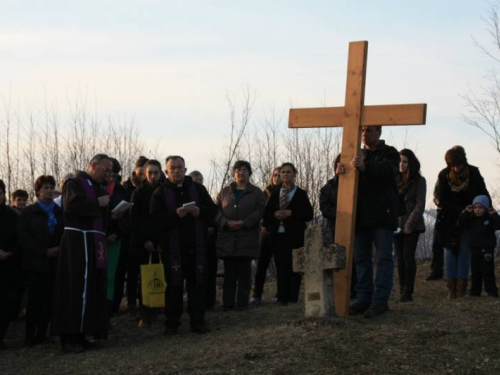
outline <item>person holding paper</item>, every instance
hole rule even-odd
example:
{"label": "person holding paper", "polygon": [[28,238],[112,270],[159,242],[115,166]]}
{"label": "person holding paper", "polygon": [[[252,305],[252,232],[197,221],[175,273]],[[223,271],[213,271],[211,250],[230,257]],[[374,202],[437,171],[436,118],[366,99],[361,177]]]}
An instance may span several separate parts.
{"label": "person holding paper", "polygon": [[[184,281],[186,281],[188,297],[188,310],[191,320],[191,330],[196,333],[210,332],[204,320],[206,300],[205,280],[206,276],[206,250],[207,228],[213,220],[217,212],[217,208],[205,187],[193,181],[191,177],[187,176],[184,159],[180,156],[169,156],[166,160],[166,171],[168,178],[166,182],[158,187],[153,194],[150,209],[151,219],[155,226],[157,237],[153,245],[162,247],[165,267],[165,277],[167,284],[165,295],[166,328],[165,335],[172,335],[177,333],[183,311],[183,299]],[[194,203],[185,207],[185,203]]]}
{"label": "person holding paper", "polygon": [[108,207],[110,198],[103,186],[113,171],[113,163],[106,154],[98,154],[91,159],[86,172],[81,171],[64,184],[62,198],[64,230],[59,250],[51,325],[52,334],[61,336],[62,351],[82,351],[95,345],[86,339],[85,335],[92,335],[97,338],[107,337],[106,281],[107,271],[107,244],[106,231],[109,212]]}

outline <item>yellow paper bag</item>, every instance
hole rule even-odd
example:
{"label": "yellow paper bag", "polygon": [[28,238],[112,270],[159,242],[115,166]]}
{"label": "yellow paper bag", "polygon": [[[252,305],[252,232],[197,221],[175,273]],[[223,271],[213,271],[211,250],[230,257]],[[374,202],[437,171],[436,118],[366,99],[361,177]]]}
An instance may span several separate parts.
{"label": "yellow paper bag", "polygon": [[166,283],[164,275],[164,267],[161,259],[161,255],[159,255],[159,263],[152,264],[152,254],[150,254],[149,260],[149,264],[141,265],[141,280],[142,302],[144,306],[152,308],[160,308],[165,307],[165,295]]}

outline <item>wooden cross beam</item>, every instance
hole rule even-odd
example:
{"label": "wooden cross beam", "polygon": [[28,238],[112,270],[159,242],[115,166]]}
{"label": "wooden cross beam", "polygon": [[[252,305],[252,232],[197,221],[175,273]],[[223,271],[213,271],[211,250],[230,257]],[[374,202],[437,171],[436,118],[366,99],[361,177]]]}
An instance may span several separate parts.
{"label": "wooden cross beam", "polygon": [[369,126],[424,125],[426,120],[426,104],[388,105],[364,106],[368,42],[363,41],[349,43],[349,51],[345,103],[344,107],[296,109],[290,109],[289,118],[289,128],[342,127],[343,131],[341,154],[341,161],[346,167],[346,174],[340,174],[337,207],[336,233],[335,242],[346,247],[346,268],[335,273],[334,278],[334,298],[336,314],[340,316],[347,316],[349,310],[350,290],[353,256],[353,251],[356,217],[356,212],[358,177],[358,170],[350,166],[351,160],[360,153],[361,126]]}

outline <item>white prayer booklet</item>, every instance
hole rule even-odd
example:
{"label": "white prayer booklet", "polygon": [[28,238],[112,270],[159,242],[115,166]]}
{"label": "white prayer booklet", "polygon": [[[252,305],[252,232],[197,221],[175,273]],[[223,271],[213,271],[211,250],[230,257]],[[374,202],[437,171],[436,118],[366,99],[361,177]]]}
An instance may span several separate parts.
{"label": "white prayer booklet", "polygon": [[120,213],[127,210],[134,205],[132,204],[134,203],[130,203],[124,200],[122,200],[112,211],[112,213]]}
{"label": "white prayer booklet", "polygon": [[194,201],[186,203],[185,204],[184,202],[183,207],[192,207],[196,206],[196,202]]}

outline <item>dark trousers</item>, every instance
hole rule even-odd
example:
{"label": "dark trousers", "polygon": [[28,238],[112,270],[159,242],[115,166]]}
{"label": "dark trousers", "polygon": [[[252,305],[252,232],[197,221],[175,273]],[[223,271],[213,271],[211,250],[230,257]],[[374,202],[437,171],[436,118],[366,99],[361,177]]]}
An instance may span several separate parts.
{"label": "dark trousers", "polygon": [[240,308],[247,308],[251,289],[251,258],[245,257],[232,257],[230,258],[224,258],[224,274],[223,297],[223,306],[226,308],[234,308],[236,300],[236,306]]}
{"label": "dark trousers", "polygon": [[122,237],[119,259],[115,275],[115,286],[112,305],[112,314],[117,314],[123,298],[124,292],[125,281],[127,273],[128,261],[130,242],[130,235],[127,234]]}
{"label": "dark trousers", "polygon": [[399,281],[401,287],[401,291],[413,295],[416,272],[416,263],[415,256],[420,233],[412,233],[410,234],[402,234],[394,236],[394,248],[396,256],[398,269]]}
{"label": "dark trousers", "polygon": [[55,273],[50,273],[32,272],[27,275],[27,282],[26,284],[28,296],[26,311],[26,338],[41,338],[45,337],[49,323],[51,315],[53,295],[55,283]]}
{"label": "dark trousers", "polygon": [[[357,276],[356,293],[356,297],[357,301],[363,304],[387,304],[393,285],[393,230],[377,228],[364,228],[356,230],[354,246],[354,252]],[[376,273],[374,279],[374,262],[376,265]],[[372,248],[375,247],[375,255]]]}
{"label": "dark trousers", "polygon": [[439,232],[435,228],[433,234],[432,251],[431,274],[437,277],[443,277],[444,259],[444,248],[441,243]]}
{"label": "dark trousers", "polygon": [[2,342],[9,326],[10,322],[16,319],[18,314],[22,299],[21,288],[17,285],[0,285],[0,343]]}
{"label": "dark trousers", "polygon": [[254,293],[253,294],[254,298],[260,298],[262,297],[267,271],[271,263],[272,258],[273,254],[273,250],[270,233],[263,233],[261,239],[260,254],[259,258],[257,262],[257,267],[255,275]]}
{"label": "dark trousers", "polygon": [[131,253],[128,255],[127,274],[127,282],[126,286],[127,296],[127,304],[129,307],[134,306],[134,308],[137,304],[139,289],[139,280],[140,274],[141,256]]}
{"label": "dark trousers", "polygon": [[[205,280],[197,280],[196,269],[196,259],[193,252],[188,254],[182,254],[181,262],[183,278],[186,284],[188,299],[188,312],[191,318],[191,324],[196,324],[203,323],[204,319],[206,302],[206,289]],[[166,323],[167,327],[178,327],[180,319],[183,313],[183,302],[184,282],[180,285],[174,285],[172,279],[172,273],[169,266],[171,262],[166,252],[164,261],[165,267],[165,276],[167,284],[165,295],[165,307]]]}
{"label": "dark trousers", "polygon": [[210,309],[214,307],[216,302],[216,282],[218,265],[218,261],[216,255],[216,248],[215,237],[207,246],[207,264],[206,295],[206,308]]}
{"label": "dark trousers", "polygon": [[494,270],[495,270],[494,263],[494,249],[472,249],[471,254],[471,283],[470,294],[474,296],[480,296],[481,294],[483,280],[484,282],[484,288],[488,295],[493,296],[498,296]]}
{"label": "dark trousers", "polygon": [[293,272],[293,252],[288,240],[286,234],[278,234],[273,236],[274,254],[275,261],[277,272],[277,287],[278,301],[285,304],[289,302],[293,303],[298,301],[301,282],[301,274]]}

